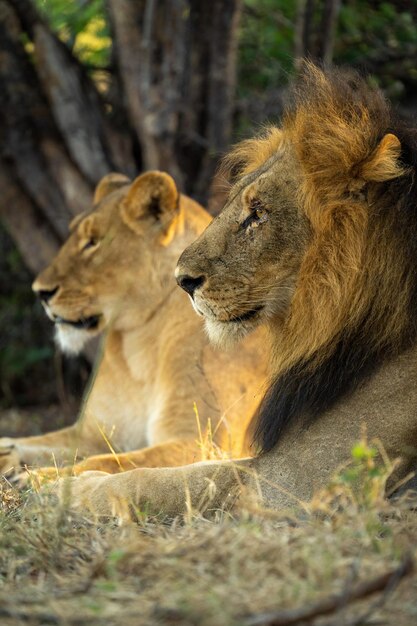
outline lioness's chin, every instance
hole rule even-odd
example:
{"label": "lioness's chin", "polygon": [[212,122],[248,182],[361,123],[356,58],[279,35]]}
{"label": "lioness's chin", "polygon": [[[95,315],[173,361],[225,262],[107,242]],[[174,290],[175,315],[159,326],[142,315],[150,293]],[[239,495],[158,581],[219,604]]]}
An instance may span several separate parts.
{"label": "lioness's chin", "polygon": [[205,318],[205,326],[210,342],[219,348],[226,349],[234,346],[238,342],[240,341],[258,325],[255,324],[232,322],[223,322]]}
{"label": "lioness's chin", "polygon": [[75,328],[68,325],[56,324],[55,327],[55,340],[61,351],[66,354],[74,356],[80,353],[89,340],[93,338],[98,333],[82,329]]}

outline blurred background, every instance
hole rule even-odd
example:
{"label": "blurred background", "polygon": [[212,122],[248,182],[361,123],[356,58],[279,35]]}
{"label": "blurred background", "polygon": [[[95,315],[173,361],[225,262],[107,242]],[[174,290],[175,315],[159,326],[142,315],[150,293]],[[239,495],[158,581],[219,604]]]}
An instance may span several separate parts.
{"label": "blurred background", "polygon": [[73,421],[89,373],[91,357],[66,360],[53,347],[52,328],[29,289],[34,275],[48,263],[66,237],[68,222],[75,214],[90,207],[93,190],[100,178],[109,171],[119,171],[133,177],[145,169],[164,169],[174,176],[181,190],[197,199],[215,215],[222,203],[222,191],[216,187],[216,166],[232,142],[252,134],[259,125],[279,119],[286,90],[302,57],[307,56],[324,64],[347,64],[364,70],[405,115],[413,116],[417,103],[417,0],[398,0],[387,2],[356,0],[0,0],[0,434],[33,434]]}

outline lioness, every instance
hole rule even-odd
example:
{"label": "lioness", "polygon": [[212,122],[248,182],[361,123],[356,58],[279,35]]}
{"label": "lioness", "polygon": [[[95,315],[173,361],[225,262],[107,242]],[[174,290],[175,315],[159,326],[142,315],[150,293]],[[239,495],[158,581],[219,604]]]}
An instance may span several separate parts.
{"label": "lioness", "polygon": [[378,437],[390,457],[401,455],[403,462],[399,472],[404,474],[417,459],[417,131],[397,121],[380,91],[373,89],[353,72],[324,72],[308,63],[287,107],[281,128],[272,128],[263,136],[239,144],[227,161],[237,177],[223,211],[182,255],[177,268],[177,281],[191,296],[194,308],[206,321],[208,332],[215,342],[224,343],[240,339],[262,323],[268,325],[273,349],[271,384],[258,413],[258,438],[263,452],[255,459],[201,463],[181,468],[139,469],[115,476],[91,472],[71,481],[73,504],[101,513],[126,512],[129,502],[171,514],[182,513],[188,505],[213,507],[222,506],[241,484],[258,486],[266,504],[277,508],[310,497],[314,488],[324,485],[338,465],[346,460],[364,422],[370,438]]}
{"label": "lioness", "polygon": [[[78,352],[91,337],[106,329],[102,358],[94,375],[81,417],[74,426],[36,437],[0,440],[2,470],[15,466],[51,463],[53,454],[58,463],[73,463],[74,457],[90,457],[70,469],[75,473],[92,468],[115,472],[138,466],[150,467],[180,465],[205,458],[200,446],[221,446],[224,451],[240,454],[247,424],[259,400],[258,395],[265,376],[265,359],[253,338],[233,354],[226,355],[210,347],[201,322],[189,307],[186,295],[177,288],[173,274],[178,255],[207,225],[211,218],[203,208],[188,197],[179,194],[172,177],[160,172],[150,172],[138,177],[133,183],[120,174],[108,174],[96,188],[93,211],[75,218],[70,227],[70,236],[50,265],[35,280],[33,288],[40,298],[48,315],[55,325],[57,342],[66,353]],[[209,419],[212,427],[212,442],[205,441]],[[126,453],[110,454],[108,438],[116,451]]]}

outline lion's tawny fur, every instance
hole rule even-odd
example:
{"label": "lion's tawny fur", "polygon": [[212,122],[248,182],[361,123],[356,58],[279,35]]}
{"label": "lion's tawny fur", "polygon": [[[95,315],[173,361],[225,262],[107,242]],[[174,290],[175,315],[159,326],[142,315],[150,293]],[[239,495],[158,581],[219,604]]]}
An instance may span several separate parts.
{"label": "lion's tawny fur", "polygon": [[116,478],[91,474],[72,484],[76,504],[101,512],[117,510],[117,504],[131,500],[137,505],[146,501],[171,514],[183,513],[189,502],[197,507],[211,489],[208,508],[222,505],[243,484],[258,488],[269,505],[278,507],[309,499],[315,487],[324,486],[338,466],[345,463],[364,425],[371,439],[377,438],[390,458],[401,457],[399,477],[417,464],[417,131],[398,122],[382,94],[352,72],[324,72],[307,62],[294,90],[280,129],[267,131],[260,139],[250,140],[237,147],[226,162],[237,177],[223,211],[181,255],[177,276],[202,277],[194,294],[194,307],[205,317],[208,330],[216,338],[239,339],[262,323],[268,325],[273,351],[271,385],[260,408],[258,431],[263,453],[253,459],[240,461],[236,466],[227,462],[198,464],[172,470],[136,470]]}

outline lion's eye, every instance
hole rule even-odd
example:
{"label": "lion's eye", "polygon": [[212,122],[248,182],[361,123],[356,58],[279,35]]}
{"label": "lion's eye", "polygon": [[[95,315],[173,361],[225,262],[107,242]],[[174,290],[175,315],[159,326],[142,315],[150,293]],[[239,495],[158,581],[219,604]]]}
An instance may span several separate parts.
{"label": "lion's eye", "polygon": [[259,221],[266,216],[267,212],[265,208],[261,207],[257,207],[253,212],[255,218]]}
{"label": "lion's eye", "polygon": [[251,212],[241,225],[245,229],[250,226],[255,227],[264,222],[268,219],[268,212],[265,208],[260,202],[255,200],[251,204],[249,208]]}

